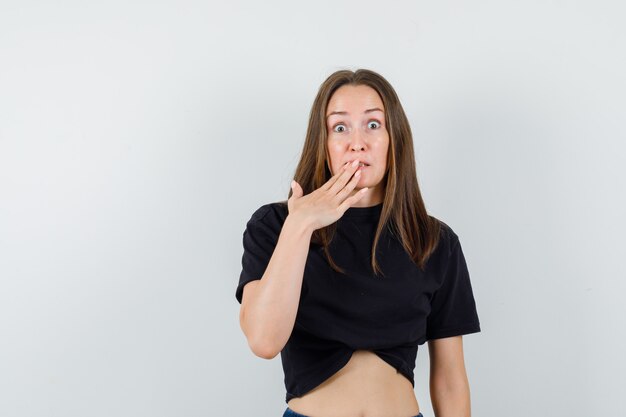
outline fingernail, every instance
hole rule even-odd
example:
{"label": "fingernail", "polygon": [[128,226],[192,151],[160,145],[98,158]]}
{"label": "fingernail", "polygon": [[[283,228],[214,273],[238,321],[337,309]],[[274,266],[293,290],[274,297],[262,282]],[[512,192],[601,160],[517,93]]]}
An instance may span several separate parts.
{"label": "fingernail", "polygon": [[352,163],[352,165],[351,163],[352,167],[354,167],[358,165],[359,163],[359,162],[356,158]]}

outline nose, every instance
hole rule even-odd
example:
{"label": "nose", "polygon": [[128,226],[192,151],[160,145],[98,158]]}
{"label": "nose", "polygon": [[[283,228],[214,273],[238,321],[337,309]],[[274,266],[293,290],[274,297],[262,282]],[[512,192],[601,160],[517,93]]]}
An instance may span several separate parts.
{"label": "nose", "polygon": [[362,133],[359,129],[356,129],[354,134],[353,134],[351,139],[350,146],[351,150],[356,150],[360,151],[365,149],[365,141],[363,140]]}

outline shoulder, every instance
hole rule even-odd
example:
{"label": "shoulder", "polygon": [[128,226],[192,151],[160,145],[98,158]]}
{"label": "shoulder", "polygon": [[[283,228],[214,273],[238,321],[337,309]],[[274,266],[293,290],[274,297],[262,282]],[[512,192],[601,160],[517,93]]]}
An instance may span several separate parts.
{"label": "shoulder", "polygon": [[440,227],[440,236],[438,246],[438,251],[449,256],[459,242],[459,238],[457,234],[449,224],[440,219],[433,216],[429,216],[436,220]]}
{"label": "shoulder", "polygon": [[248,222],[248,225],[264,224],[270,226],[282,226],[288,214],[288,210],[287,201],[281,201],[277,202],[273,202],[262,205],[253,212]]}

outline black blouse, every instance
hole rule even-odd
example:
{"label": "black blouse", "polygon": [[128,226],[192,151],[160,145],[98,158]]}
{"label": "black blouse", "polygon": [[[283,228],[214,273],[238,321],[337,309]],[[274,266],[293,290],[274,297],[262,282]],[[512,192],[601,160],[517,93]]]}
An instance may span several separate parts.
{"label": "black blouse", "polygon": [[[281,352],[281,358],[285,376],[286,402],[295,397],[300,397],[320,384],[343,367],[356,349],[370,350],[394,367],[414,385],[414,370],[418,346],[428,340],[480,332],[480,325],[467,266],[458,237],[450,227],[440,220],[442,232],[439,244],[428,260],[424,272],[418,268],[396,238],[386,229],[377,245],[377,260],[386,276],[375,276],[370,264],[372,243],[382,208],[381,203],[373,207],[350,207],[337,222],[337,230],[329,249],[334,261],[346,271],[347,275],[338,274],[330,266],[320,245],[311,243],[305,267],[296,321],[291,336]],[[264,205],[255,211],[247,223],[243,236],[242,270],[235,294],[237,301],[241,304],[244,285],[252,280],[261,279],[270,260],[288,211],[286,203],[278,202]]]}

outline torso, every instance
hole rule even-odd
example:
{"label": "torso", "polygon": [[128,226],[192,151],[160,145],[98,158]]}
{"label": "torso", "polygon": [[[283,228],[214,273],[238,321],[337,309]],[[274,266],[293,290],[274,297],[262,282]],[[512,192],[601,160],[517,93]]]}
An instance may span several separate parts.
{"label": "torso", "polygon": [[301,397],[293,398],[288,402],[288,407],[298,413],[313,417],[409,417],[416,416],[419,412],[419,408],[411,382],[391,365],[384,361],[373,352],[366,350],[356,350],[345,366],[321,384]]}

